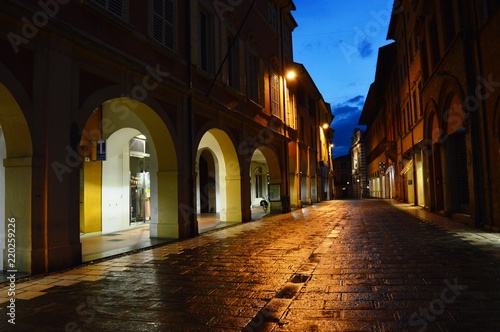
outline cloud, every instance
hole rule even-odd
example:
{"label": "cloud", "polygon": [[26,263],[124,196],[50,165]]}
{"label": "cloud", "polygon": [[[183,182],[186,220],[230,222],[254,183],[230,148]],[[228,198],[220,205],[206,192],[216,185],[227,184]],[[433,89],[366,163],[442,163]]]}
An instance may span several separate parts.
{"label": "cloud", "polygon": [[333,110],[333,114],[335,115],[334,121],[338,122],[347,120],[351,121],[354,115],[355,116],[359,117],[359,109],[360,108],[347,105],[342,105],[344,106],[339,106],[334,108]]}
{"label": "cloud", "polygon": [[358,52],[360,56],[360,57],[364,59],[369,57],[373,54],[373,50],[372,43],[368,41],[368,39],[364,38],[366,39],[361,40],[357,46]]}
{"label": "cloud", "polygon": [[339,156],[347,154],[351,145],[351,139],[354,128],[361,127],[357,125],[365,101],[365,97],[361,95],[357,95],[341,103],[332,106],[332,112],[335,116],[331,127],[335,130],[334,139],[334,155]]}
{"label": "cloud", "polygon": [[359,95],[357,96],[352,98],[347,101],[348,104],[355,104],[357,106],[362,107],[364,105],[365,97],[361,95]]}

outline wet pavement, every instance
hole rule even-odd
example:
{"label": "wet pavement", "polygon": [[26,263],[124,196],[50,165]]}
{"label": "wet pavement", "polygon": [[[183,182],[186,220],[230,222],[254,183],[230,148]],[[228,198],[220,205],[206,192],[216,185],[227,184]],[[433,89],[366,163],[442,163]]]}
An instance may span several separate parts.
{"label": "wet pavement", "polygon": [[328,201],[283,215],[268,216],[264,219],[213,231],[192,239],[170,243],[160,247],[94,263],[70,270],[41,277],[17,280],[15,286],[15,325],[9,324],[9,284],[0,284],[0,331],[500,331],[500,237],[498,233],[488,233],[456,223],[416,208],[380,200]]}

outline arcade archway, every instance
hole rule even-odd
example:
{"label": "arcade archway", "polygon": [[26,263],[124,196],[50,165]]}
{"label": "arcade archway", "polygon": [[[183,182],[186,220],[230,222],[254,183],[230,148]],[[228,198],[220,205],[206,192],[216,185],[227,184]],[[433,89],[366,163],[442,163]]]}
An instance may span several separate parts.
{"label": "arcade archway", "polygon": [[[173,141],[166,125],[154,110],[144,103],[125,98],[119,98],[104,102],[93,111],[86,123],[80,144],[83,155],[81,182],[81,197],[80,229],[82,234],[113,235],[141,227],[140,231],[133,235],[140,243],[135,244],[128,241],[123,242],[123,247],[131,248],[150,245],[159,242],[152,239],[169,239],[178,238],[178,182],[177,159]],[[91,254],[82,240],[82,251],[87,255]],[[111,247],[115,253],[121,249]],[[161,141],[161,149],[156,148]],[[119,241],[116,237],[109,241]]]}
{"label": "arcade archway", "polygon": [[202,137],[198,146],[196,161],[197,183],[196,187],[197,197],[196,202],[198,214],[205,213],[211,213],[218,214],[218,221],[223,222],[242,222],[241,195],[241,179],[239,162],[235,147],[228,135],[223,131],[219,129],[209,129]]}
{"label": "arcade archway", "polygon": [[19,272],[31,272],[33,252],[31,231],[32,227],[31,207],[32,185],[32,142],[28,125],[18,101],[4,84],[0,83],[0,158],[2,162],[0,169],[0,225],[4,235],[0,239],[0,250],[2,250],[1,270],[8,268],[8,260],[9,246],[7,239],[11,226],[15,223],[15,269]]}
{"label": "arcade archway", "polygon": [[269,147],[261,146],[255,150],[252,156],[250,167],[251,191],[250,195],[251,199],[252,215],[259,214],[264,211],[260,207],[260,201],[265,198],[270,205],[268,211],[271,212],[281,212],[282,208],[281,197],[281,173],[278,160],[275,153]]}

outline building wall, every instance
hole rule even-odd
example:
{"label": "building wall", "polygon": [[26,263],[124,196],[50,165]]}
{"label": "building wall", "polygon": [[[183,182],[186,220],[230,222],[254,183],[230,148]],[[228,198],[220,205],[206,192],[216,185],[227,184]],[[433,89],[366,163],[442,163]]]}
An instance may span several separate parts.
{"label": "building wall", "polygon": [[[304,137],[297,163],[305,173],[305,202],[317,201],[319,151],[325,139],[317,138],[319,126],[317,112],[329,111],[311,78],[306,74],[306,96],[320,100],[308,113],[303,134],[295,119],[293,102],[300,97],[286,87],[285,71],[292,65],[291,45],[284,45],[297,25],[290,13],[295,7],[291,1],[270,2],[276,11],[272,19],[268,2],[242,2],[224,11],[211,1],[165,1],[172,6],[172,34],[163,34],[152,23],[152,7],[136,1],[125,1],[124,12],[119,15],[91,0],[58,3],[51,9],[40,7],[37,1],[7,1],[0,3],[0,123],[6,141],[4,207],[6,220],[15,219],[18,224],[17,245],[18,270],[34,273],[52,271],[81,263],[80,232],[101,232],[108,226],[103,217],[108,212],[122,210],[128,216],[127,204],[119,202],[104,189],[111,186],[103,177],[99,178],[98,162],[91,166],[84,163],[85,157],[93,157],[92,146],[98,138],[108,139],[120,129],[133,130],[145,135],[151,148],[151,237],[186,238],[198,235],[197,214],[202,203],[200,188],[197,188],[199,152],[206,147],[214,152],[218,169],[217,194],[208,200],[220,210],[221,221],[242,222],[251,220],[252,191],[250,178],[252,161],[259,154],[259,162],[265,161],[274,192],[271,212],[285,212],[290,210],[289,142],[299,137]],[[91,213],[91,206],[98,204],[99,197],[92,192],[101,193],[101,213]],[[223,61],[233,39],[234,43],[227,60]],[[98,136],[87,135],[90,130],[99,131]],[[129,179],[122,174],[124,188]],[[127,171],[122,154],[122,171]],[[37,17],[47,17],[46,21],[36,21]],[[90,119],[98,114],[97,124]],[[243,21],[249,10],[248,23]],[[123,218],[113,214],[112,219]]]}
{"label": "building wall", "polygon": [[[499,22],[498,3],[489,1],[478,1],[455,2],[442,0],[436,1],[413,2],[411,6],[400,7],[396,1],[389,28],[388,38],[395,40],[397,52],[395,63],[383,63],[379,52],[379,65],[374,84],[379,86],[379,91],[389,91],[383,97],[383,101],[367,106],[361,118],[369,119],[367,135],[368,155],[382,156],[375,143],[383,135],[373,134],[369,127],[377,124],[377,115],[387,114],[387,137],[392,137],[391,128],[397,128],[395,146],[385,151],[390,163],[395,161],[396,189],[396,198],[451,217],[459,221],[480,227],[498,230],[498,207],[499,181],[494,169],[498,163],[498,101],[500,97],[495,79],[499,75],[498,50],[490,46],[497,43],[498,37],[492,32],[498,30]],[[369,165],[369,174],[376,178],[376,158],[372,158],[374,163]],[[388,81],[382,77],[382,72],[395,72]],[[392,107],[394,99],[398,101],[396,107]],[[392,151],[396,151],[396,159]]]}
{"label": "building wall", "polygon": [[335,199],[341,199],[352,198],[354,197],[353,190],[352,175],[351,156],[352,155],[348,154],[343,156],[338,157],[333,160],[334,179],[335,193]]}

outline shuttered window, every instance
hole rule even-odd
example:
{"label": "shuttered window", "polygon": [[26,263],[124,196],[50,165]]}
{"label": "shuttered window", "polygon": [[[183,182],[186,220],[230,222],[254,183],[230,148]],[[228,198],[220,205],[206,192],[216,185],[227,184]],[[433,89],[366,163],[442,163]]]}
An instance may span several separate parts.
{"label": "shuttered window", "polygon": [[271,78],[270,86],[271,90],[271,112],[274,116],[281,117],[280,115],[279,102],[279,77],[276,73],[272,73]]}
{"label": "shuttered window", "polygon": [[126,15],[126,5],[125,0],[91,0],[95,3],[99,5],[114,15],[122,19],[125,19]]}
{"label": "shuttered window", "polygon": [[237,41],[230,37],[228,37],[227,41],[228,47],[232,44],[232,49],[229,49],[228,60],[228,85],[238,90],[240,86],[239,83],[240,76],[239,71],[239,46]]}
{"label": "shuttered window", "polygon": [[170,49],[175,51],[175,17],[176,19],[175,10],[175,0],[153,0],[152,3],[153,6],[152,11],[152,38],[156,41]]}
{"label": "shuttered window", "polygon": [[268,21],[274,31],[278,31],[278,27],[277,14],[276,6],[271,0],[268,4]]}
{"label": "shuttered window", "polygon": [[207,11],[203,9],[199,13],[199,54],[200,68],[210,74],[214,74],[215,70],[214,60],[215,56],[214,40],[213,35],[214,35],[213,26],[214,28],[212,15]]}
{"label": "shuttered window", "polygon": [[260,77],[259,73],[260,69],[260,65],[259,58],[254,54],[250,52],[248,55],[248,62],[247,85],[247,89],[248,97],[255,102],[258,103],[260,102],[259,93],[259,81]]}

